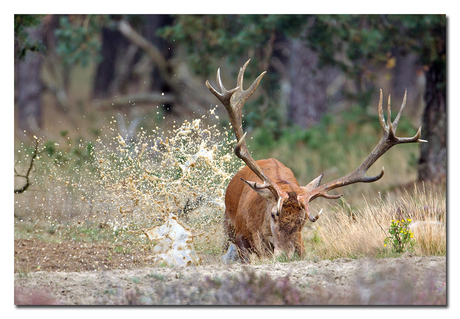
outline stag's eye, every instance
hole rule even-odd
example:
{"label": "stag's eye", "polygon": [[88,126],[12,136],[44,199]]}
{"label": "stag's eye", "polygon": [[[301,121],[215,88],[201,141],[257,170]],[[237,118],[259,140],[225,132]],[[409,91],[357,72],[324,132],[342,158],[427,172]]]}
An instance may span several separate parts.
{"label": "stag's eye", "polygon": [[274,221],[275,219],[275,214],[273,213],[271,213],[271,216]]}

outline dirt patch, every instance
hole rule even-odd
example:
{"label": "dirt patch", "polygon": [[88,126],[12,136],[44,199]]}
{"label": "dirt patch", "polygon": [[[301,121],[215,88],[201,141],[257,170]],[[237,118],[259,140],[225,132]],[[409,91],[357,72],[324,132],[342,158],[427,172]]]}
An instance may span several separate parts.
{"label": "dirt patch", "polygon": [[[277,279],[287,279],[294,292],[315,297],[308,299],[311,303],[322,304],[415,304],[445,303],[446,283],[446,257],[418,257],[407,255],[403,257],[379,259],[365,258],[356,260],[343,258],[331,261],[327,260],[317,262],[303,261],[257,265],[244,265],[240,264],[226,265],[216,263],[205,265],[173,268],[165,267],[153,267],[149,262],[148,255],[117,253],[113,252],[113,247],[104,244],[74,243],[49,243],[25,240],[15,240],[15,285],[18,291],[45,291],[55,303],[88,305],[103,304],[236,304],[235,296],[267,282],[253,282],[266,274],[274,283],[273,294],[278,293],[277,287],[286,287],[286,281],[278,282]],[[264,299],[253,300],[249,297],[244,300],[263,303]],[[246,289],[241,293],[239,286]],[[249,273],[255,276],[243,277]],[[30,271],[24,271],[28,266]]]}
{"label": "dirt patch", "polygon": [[132,250],[128,253],[122,250],[118,251],[115,245],[103,243],[91,243],[67,241],[58,243],[46,242],[38,240],[15,239],[14,243],[15,259],[15,272],[58,271],[56,272],[64,271],[68,272],[104,270],[137,268],[150,265],[149,253],[140,249],[136,250]]}

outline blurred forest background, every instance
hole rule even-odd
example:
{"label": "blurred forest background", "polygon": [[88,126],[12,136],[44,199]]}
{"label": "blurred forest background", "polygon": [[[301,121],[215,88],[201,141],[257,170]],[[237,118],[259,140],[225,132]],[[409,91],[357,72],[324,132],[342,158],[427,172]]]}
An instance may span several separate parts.
{"label": "blurred forest background", "polygon": [[[381,134],[377,114],[379,88],[383,89],[385,102],[391,92],[394,117],[402,102],[404,91],[408,91],[407,104],[398,136],[412,136],[422,124],[422,138],[430,142],[419,145],[410,164],[416,171],[416,180],[446,183],[447,134],[446,83],[446,15],[14,15],[15,51],[15,150],[21,145],[30,145],[29,154],[33,155],[34,136],[42,139],[47,153],[57,161],[65,161],[61,148],[81,160],[90,160],[94,141],[108,130],[109,124],[115,124],[119,133],[128,141],[135,138],[139,128],[169,127],[186,119],[200,118],[218,103],[204,85],[206,78],[214,84],[216,71],[219,67],[226,88],[235,87],[237,72],[247,59],[252,59],[245,74],[247,85],[264,70],[268,71],[255,94],[246,104],[244,113],[245,129],[252,138],[249,143],[256,159],[274,155],[271,150],[286,151],[279,145],[288,145],[293,154],[296,148],[304,148],[312,152],[323,152],[324,164],[347,160],[345,156],[327,144],[333,140],[342,145],[358,144],[367,138],[359,128],[364,125],[375,127],[371,143],[375,146]],[[27,169],[27,165],[15,173],[15,193],[23,192]],[[228,118],[223,107],[218,107],[215,111],[221,127],[228,127]],[[322,171],[316,167],[311,174],[315,177]],[[15,160],[20,161],[21,155],[15,152]]]}

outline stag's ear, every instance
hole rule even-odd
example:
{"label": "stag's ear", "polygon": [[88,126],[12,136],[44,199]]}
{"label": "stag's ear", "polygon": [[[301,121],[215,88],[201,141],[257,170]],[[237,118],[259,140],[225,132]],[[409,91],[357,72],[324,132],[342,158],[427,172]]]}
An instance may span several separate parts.
{"label": "stag's ear", "polygon": [[243,179],[240,179],[249,186],[260,195],[265,198],[270,199],[268,198],[273,198],[273,195],[271,191],[269,190],[268,186],[263,183],[259,183],[250,181],[247,181]]}
{"label": "stag's ear", "polygon": [[307,185],[301,188],[305,190],[305,192],[308,192],[314,189],[320,185],[322,177],[323,177],[324,173],[321,174],[321,175],[316,178]]}

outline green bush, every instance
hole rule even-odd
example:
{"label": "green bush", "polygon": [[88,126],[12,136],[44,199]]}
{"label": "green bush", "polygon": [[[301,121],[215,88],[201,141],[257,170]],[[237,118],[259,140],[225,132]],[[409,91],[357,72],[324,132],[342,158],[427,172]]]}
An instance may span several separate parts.
{"label": "green bush", "polygon": [[408,227],[412,219],[402,220],[392,220],[391,224],[389,228],[389,236],[385,238],[384,242],[384,246],[391,245],[392,251],[396,253],[402,253],[406,251],[413,251],[415,244],[415,240],[413,240],[413,233]]}

